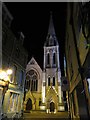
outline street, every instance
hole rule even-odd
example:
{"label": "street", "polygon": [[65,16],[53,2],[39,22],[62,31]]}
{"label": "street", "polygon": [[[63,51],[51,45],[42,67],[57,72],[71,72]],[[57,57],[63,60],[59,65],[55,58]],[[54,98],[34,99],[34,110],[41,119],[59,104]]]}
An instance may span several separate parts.
{"label": "street", "polygon": [[24,113],[23,115],[23,119],[25,120],[29,120],[27,119],[32,120],[41,120],[39,119],[44,120],[53,120],[51,119],[56,120],[60,120],[60,118],[63,119],[69,119],[68,114],[68,112],[59,112],[55,114],[51,113],[51,114],[44,113],[46,112],[35,111],[35,112],[28,113]]}

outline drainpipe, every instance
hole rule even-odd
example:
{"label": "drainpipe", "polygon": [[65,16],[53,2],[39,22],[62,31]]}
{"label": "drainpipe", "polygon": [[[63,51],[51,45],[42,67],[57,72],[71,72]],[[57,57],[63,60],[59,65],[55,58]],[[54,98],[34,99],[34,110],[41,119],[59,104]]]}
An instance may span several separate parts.
{"label": "drainpipe", "polygon": [[[75,47],[77,59],[80,72],[81,80],[82,80],[83,90],[84,88],[84,84],[83,79],[84,81],[83,70],[81,64],[81,62],[79,56],[79,52],[77,46],[77,41],[75,31],[74,25],[73,12],[73,6],[74,8],[73,4],[75,3],[70,3],[71,11],[71,17],[70,21],[72,28],[72,29],[74,40]],[[88,108],[87,99],[85,91],[84,90],[85,102],[87,113],[87,118],[89,118],[89,112]]]}

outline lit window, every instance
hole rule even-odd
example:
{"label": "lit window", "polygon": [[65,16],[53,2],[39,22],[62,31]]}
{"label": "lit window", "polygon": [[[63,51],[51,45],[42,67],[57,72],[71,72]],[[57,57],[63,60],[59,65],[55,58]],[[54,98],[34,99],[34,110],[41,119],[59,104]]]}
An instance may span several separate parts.
{"label": "lit window", "polygon": [[90,78],[87,79],[88,83],[88,88],[90,94]]}

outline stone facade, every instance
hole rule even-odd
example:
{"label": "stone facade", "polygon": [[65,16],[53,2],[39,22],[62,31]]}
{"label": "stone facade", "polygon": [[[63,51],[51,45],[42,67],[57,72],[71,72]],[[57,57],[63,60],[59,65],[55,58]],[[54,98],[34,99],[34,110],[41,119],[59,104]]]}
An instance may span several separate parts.
{"label": "stone facade", "polygon": [[[90,13],[86,12],[87,13],[83,13],[88,10],[85,9],[89,9],[90,12],[90,7],[86,5],[89,5],[85,3],[68,3],[67,6],[67,17],[66,32],[65,49],[66,62],[67,70],[67,77],[70,83],[70,88],[69,95],[70,107],[69,105],[70,110],[71,118],[82,118],[83,120],[84,116],[86,119],[90,114],[90,89],[90,79],[86,79],[89,78],[90,78],[89,72],[90,62],[89,64],[90,56],[90,48],[88,47],[90,42],[90,38],[89,36],[87,41],[87,37],[86,39],[85,34],[88,34],[88,27],[90,27],[89,22],[90,21],[86,21],[90,19]],[[88,15],[87,16],[87,17],[84,16]],[[82,21],[83,20],[85,21]]]}
{"label": "stone facade", "polygon": [[40,110],[40,104],[41,98],[41,94],[42,90],[41,92],[42,82],[42,71],[40,67],[37,63],[33,57],[32,58],[27,65],[26,70],[26,74],[25,89],[25,97],[24,101],[25,99],[24,104],[24,111],[35,110]]}
{"label": "stone facade", "polygon": [[11,23],[13,18],[9,11],[7,9],[5,5],[3,3],[2,8],[2,70],[0,72],[2,71],[6,71],[8,69],[12,69],[13,72],[12,75],[9,76],[9,81],[5,81],[4,79],[0,79],[0,111],[1,109],[0,114],[5,114],[9,117],[11,118],[16,112],[21,113],[21,110],[23,110],[23,105],[24,89],[25,71],[26,66],[27,62],[28,55],[27,52],[23,46],[22,40],[21,39],[17,39],[15,35],[13,33],[10,27]]}

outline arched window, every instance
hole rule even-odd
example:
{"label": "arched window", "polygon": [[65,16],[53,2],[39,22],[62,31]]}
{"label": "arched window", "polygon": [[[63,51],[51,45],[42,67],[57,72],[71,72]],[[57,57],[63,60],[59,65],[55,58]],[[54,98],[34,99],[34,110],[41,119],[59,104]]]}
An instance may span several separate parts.
{"label": "arched window", "polygon": [[34,90],[32,91],[36,91],[36,80],[32,81],[34,82]]}
{"label": "arched window", "polygon": [[30,87],[30,79],[29,75],[26,75],[25,86],[26,89],[29,89]]}
{"label": "arched window", "polygon": [[50,77],[48,77],[48,86],[50,86]]}
{"label": "arched window", "polygon": [[55,77],[53,77],[53,86],[55,86]]}
{"label": "arched window", "polygon": [[56,62],[55,57],[55,52],[53,55],[53,64],[57,63]]}
{"label": "arched window", "polygon": [[36,80],[36,92],[38,89],[38,80]]}
{"label": "arched window", "polygon": [[29,75],[29,89],[32,91],[37,91],[38,87],[38,76],[36,72],[37,71],[31,70],[27,72],[26,75],[26,79]]}
{"label": "arched window", "polygon": [[50,56],[48,52],[47,57],[47,64],[50,64]]}
{"label": "arched window", "polygon": [[28,84],[30,90],[30,79],[29,81],[29,86]]}
{"label": "arched window", "polygon": [[33,80],[31,80],[31,91],[33,91]]}

